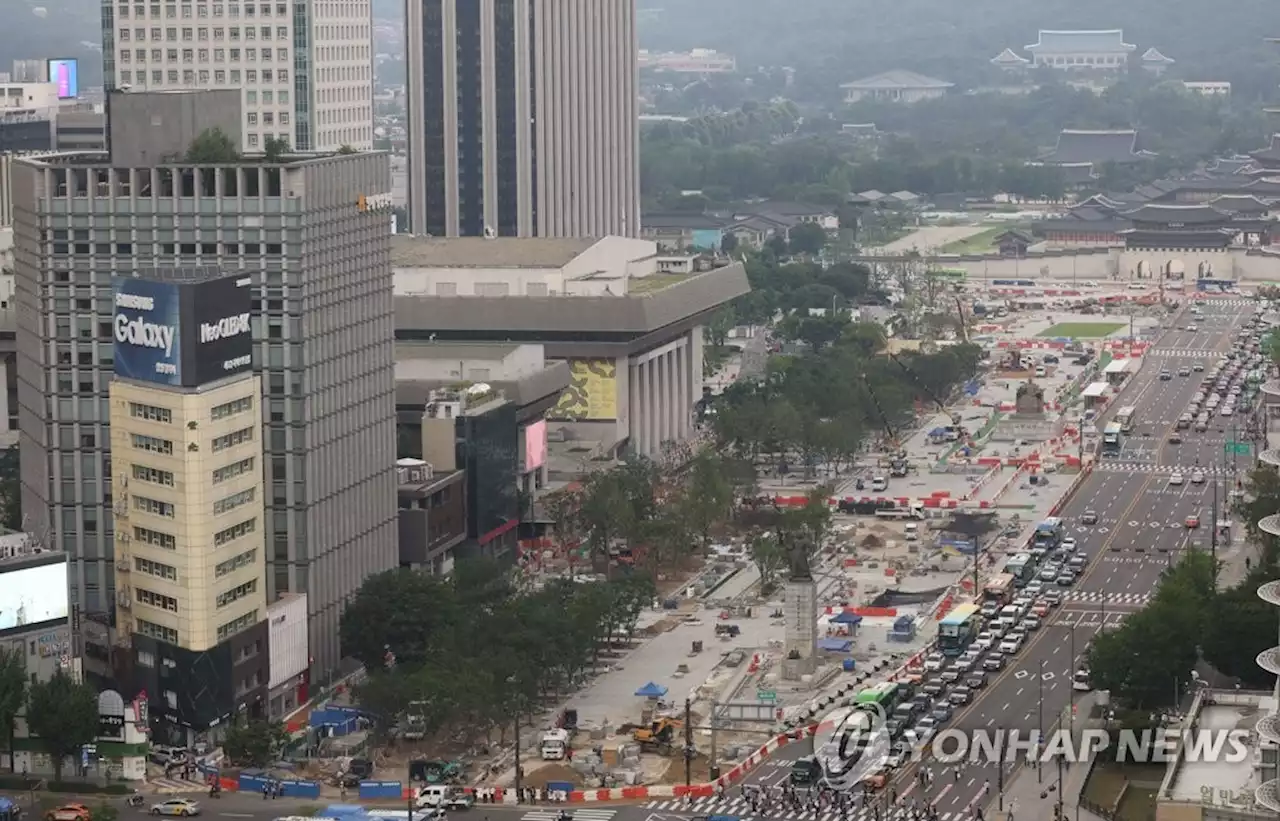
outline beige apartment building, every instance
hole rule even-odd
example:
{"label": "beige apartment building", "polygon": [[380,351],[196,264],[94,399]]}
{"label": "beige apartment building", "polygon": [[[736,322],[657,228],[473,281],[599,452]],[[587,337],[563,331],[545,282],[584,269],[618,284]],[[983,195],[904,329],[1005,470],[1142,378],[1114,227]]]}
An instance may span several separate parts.
{"label": "beige apartment building", "polygon": [[266,618],[260,380],[255,374],[245,374],[226,383],[177,389],[115,378],[109,391],[117,574],[117,627],[121,634],[141,634],[191,651],[205,651]]}

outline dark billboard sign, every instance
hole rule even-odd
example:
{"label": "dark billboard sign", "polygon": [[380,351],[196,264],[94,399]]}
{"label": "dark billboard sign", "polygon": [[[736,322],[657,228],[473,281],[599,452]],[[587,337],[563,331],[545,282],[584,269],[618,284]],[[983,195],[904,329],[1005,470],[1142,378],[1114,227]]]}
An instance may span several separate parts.
{"label": "dark billboard sign", "polygon": [[193,384],[203,384],[250,370],[252,366],[252,332],[251,328],[252,290],[250,277],[225,277],[190,285],[193,323],[183,348],[191,354]]}
{"label": "dark billboard sign", "polygon": [[114,369],[117,376],[167,385],[182,385],[181,363],[180,304],[179,285],[137,278],[116,278],[114,285]]}
{"label": "dark billboard sign", "polygon": [[252,369],[251,286],[250,278],[229,276],[197,281],[174,281],[123,277],[116,279],[114,286],[115,373],[122,377],[173,386],[195,387]]}

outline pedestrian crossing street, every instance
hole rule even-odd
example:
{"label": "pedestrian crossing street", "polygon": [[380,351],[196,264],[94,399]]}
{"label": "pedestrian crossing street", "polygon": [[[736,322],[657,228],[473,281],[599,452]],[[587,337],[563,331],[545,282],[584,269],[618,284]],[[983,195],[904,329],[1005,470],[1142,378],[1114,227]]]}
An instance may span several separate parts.
{"label": "pedestrian crossing street", "polygon": [[566,810],[572,814],[574,821],[610,821],[619,810],[613,809],[597,809],[581,808],[576,806],[570,807],[559,807],[528,811],[521,816],[522,821],[557,821],[561,813]]}
{"label": "pedestrian crossing street", "polygon": [[1104,593],[1096,591],[1084,591],[1072,589],[1063,592],[1063,602],[1076,602],[1098,604],[1108,604],[1138,606],[1145,606],[1150,600],[1150,593]]}
{"label": "pedestrian crossing street", "polygon": [[1178,467],[1140,462],[1099,460],[1095,466],[1094,470],[1113,473],[1156,473],[1168,476],[1176,472],[1182,474],[1186,483],[1190,485],[1190,474],[1198,470],[1208,477],[1217,478],[1230,478],[1233,473],[1230,466]]}
{"label": "pedestrian crossing street", "polygon": [[148,779],[148,783],[157,789],[158,793],[169,794],[205,792],[209,789],[206,783],[174,778],[157,777]]}
{"label": "pedestrian crossing street", "polygon": [[[779,819],[786,821],[877,821],[909,821],[912,816],[910,806],[897,807],[877,815],[871,806],[861,806],[860,802],[842,811],[837,807],[829,807],[819,810],[806,809],[792,810],[786,807],[772,806],[768,810],[758,813],[753,812],[749,801],[744,797],[736,796],[716,797],[706,797],[687,802],[683,799],[651,800],[643,805],[647,810],[690,813],[701,815],[732,815],[747,821],[761,821]],[[971,821],[973,814],[962,810],[948,812],[939,812],[937,818],[942,821]],[[584,817],[581,810],[573,810],[574,821]],[[526,817],[526,821],[555,821],[540,817],[535,819]]]}

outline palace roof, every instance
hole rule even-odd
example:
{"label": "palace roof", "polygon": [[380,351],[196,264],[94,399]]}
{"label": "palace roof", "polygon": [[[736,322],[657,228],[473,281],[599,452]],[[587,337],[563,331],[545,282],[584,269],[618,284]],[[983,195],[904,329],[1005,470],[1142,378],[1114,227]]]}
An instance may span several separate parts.
{"label": "palace roof", "polygon": [[954,87],[953,83],[930,77],[912,71],[900,69],[893,69],[879,74],[842,84],[840,88],[859,90],[886,90],[901,89],[905,90],[934,89],[948,89]]}
{"label": "palace roof", "polygon": [[1169,65],[1175,63],[1176,61],[1164,55],[1154,47],[1151,47],[1146,50],[1140,58],[1142,62],[1149,64],[1160,64]]}
{"label": "palace roof", "polygon": [[1039,42],[1025,46],[1025,50],[1035,53],[1070,54],[1097,53],[1127,53],[1135,50],[1137,46],[1123,42],[1123,32],[1120,28],[1112,30],[1039,30]]}
{"label": "palace roof", "polygon": [[1229,213],[1238,215],[1249,214],[1262,214],[1271,210],[1271,206],[1267,203],[1252,195],[1242,194],[1231,194],[1219,196],[1207,203],[1213,207]]}
{"label": "palace roof", "polygon": [[1201,226],[1208,227],[1220,225],[1231,220],[1229,215],[1211,206],[1202,204],[1163,204],[1149,203],[1130,211],[1122,212],[1122,216],[1136,223],[1157,224],[1175,226]]}
{"label": "palace roof", "polygon": [[991,64],[1002,66],[1020,66],[1029,64],[1030,60],[1019,55],[1010,48],[1005,48],[1000,54],[990,60]]}
{"label": "palace roof", "polygon": [[1272,134],[1270,141],[1267,147],[1249,153],[1249,157],[1261,162],[1280,163],[1280,134]]}
{"label": "palace roof", "polygon": [[1076,163],[1132,162],[1140,157],[1136,150],[1137,134],[1136,130],[1082,130],[1064,129],[1060,134],[1054,151],[1042,160],[1046,163],[1062,165]]}

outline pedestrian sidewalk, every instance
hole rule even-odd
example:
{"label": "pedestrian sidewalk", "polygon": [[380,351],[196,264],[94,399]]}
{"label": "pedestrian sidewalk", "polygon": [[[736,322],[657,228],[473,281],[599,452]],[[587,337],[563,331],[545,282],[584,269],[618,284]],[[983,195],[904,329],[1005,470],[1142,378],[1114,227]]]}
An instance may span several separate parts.
{"label": "pedestrian sidewalk", "polygon": [[[999,795],[991,802],[983,816],[990,821],[1015,821],[1019,819],[1053,819],[1054,805],[1059,802],[1059,768],[1052,764],[1044,764],[1038,779],[1035,765],[1015,765],[1014,773],[1005,776],[1013,779],[1006,783],[1002,801]],[[1064,816],[1073,821],[1106,821],[1079,803],[1091,768],[1091,762],[1081,762],[1063,766],[1061,789]]]}

